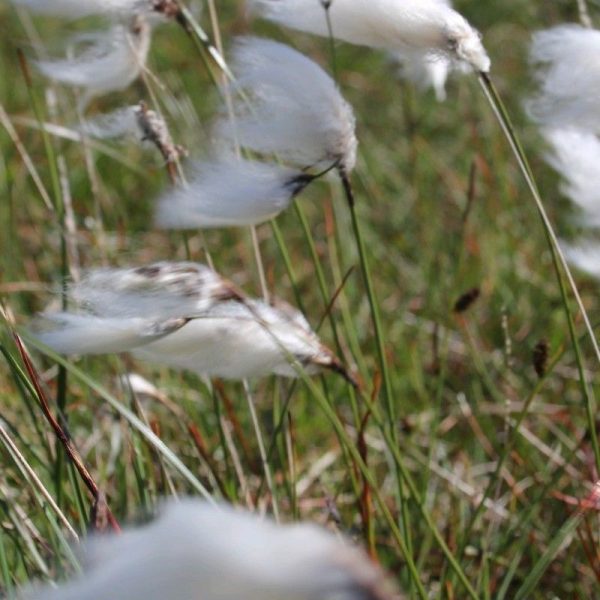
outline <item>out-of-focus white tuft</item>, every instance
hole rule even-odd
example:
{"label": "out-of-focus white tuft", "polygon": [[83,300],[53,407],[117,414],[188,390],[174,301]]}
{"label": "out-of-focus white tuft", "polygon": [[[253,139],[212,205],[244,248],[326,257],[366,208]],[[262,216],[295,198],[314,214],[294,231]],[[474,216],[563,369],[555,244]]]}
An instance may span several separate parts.
{"label": "out-of-focus white tuft", "polygon": [[128,137],[134,137],[141,138],[137,112],[138,106],[128,106],[130,107],[121,108],[107,114],[103,114],[93,118],[86,119],[82,125],[78,127],[78,131],[90,137],[101,139],[108,139]]}
{"label": "out-of-focus white tuft", "polygon": [[299,171],[277,165],[232,158],[196,164],[191,173],[189,183],[186,187],[173,188],[158,200],[156,215],[156,223],[160,228],[175,229],[216,228],[221,227],[253,225],[264,222],[274,217],[289,206],[294,196],[302,190],[310,181],[310,177]]}
{"label": "out-of-focus white tuft", "polygon": [[99,317],[94,315],[59,312],[41,314],[35,325],[35,335],[44,344],[61,354],[99,354],[127,352],[139,346],[150,342],[175,331],[187,322],[183,319],[171,319],[160,322],[154,322],[148,319],[136,318]]}
{"label": "out-of-focus white tuft", "polygon": [[99,269],[86,275],[69,290],[70,299],[77,304],[79,311],[74,313],[45,313],[34,327],[36,337],[55,351],[66,354],[96,354],[133,351],[134,355],[151,362],[196,372],[202,375],[235,379],[264,376],[272,373],[292,377],[298,374],[291,362],[295,361],[312,374],[324,367],[351,378],[332,352],[322,344],[301,313],[287,305],[273,306],[247,298],[230,283],[206,267],[192,263],[170,263],[162,262],[143,267],[124,269]]}
{"label": "out-of-focus white tuft", "polygon": [[552,127],[579,127],[600,133],[600,63],[594,59],[600,52],[600,31],[595,30],[572,24],[557,27],[534,34],[530,50],[530,60],[535,69],[534,75],[539,87],[537,95],[526,104],[532,119],[545,126]]}
{"label": "out-of-focus white tuft", "polygon": [[175,162],[187,153],[183,147],[173,143],[167,124],[160,114],[148,108],[145,102],[141,102],[137,105],[118,109],[110,113],[87,119],[76,130],[87,136],[100,139],[117,139],[122,138],[140,143],[148,142],[156,147],[167,162]]}
{"label": "out-of-focus white tuft", "polygon": [[233,69],[239,86],[250,99],[250,106],[246,98],[238,98],[235,104],[235,119],[223,118],[218,127],[219,134],[259,153],[274,154],[301,167],[330,164],[335,161],[348,173],[355,167],[356,155],[355,118],[351,106],[346,102],[332,78],[316,63],[288,46],[270,40],[247,37],[238,39],[233,52]]}
{"label": "out-of-focus white tuft", "polygon": [[85,274],[79,282],[72,285],[69,290],[70,297],[81,308],[93,314],[104,317],[129,318],[141,317],[145,319],[160,320],[184,317],[189,318],[203,314],[218,302],[238,298],[238,293],[230,282],[205,265],[189,262],[173,262],[163,261],[140,267],[94,269]]}
{"label": "out-of-focus white tuft", "polygon": [[81,99],[81,105],[84,109],[91,99],[97,96],[126,88],[136,79],[144,69],[151,42],[151,27],[145,19],[136,17],[128,28],[118,23],[106,31],[80,35],[75,38],[75,42],[89,44],[80,54],[71,58],[59,60],[37,61],[37,68],[46,76],[56,81],[82,89],[84,93]]}
{"label": "out-of-focus white tuft", "polygon": [[228,379],[241,379],[275,374],[295,378],[298,372],[290,362],[291,357],[310,374],[314,374],[325,368],[344,373],[340,364],[331,351],[324,346],[300,313],[288,306],[285,310],[273,307],[257,300],[247,300],[245,304],[233,302],[224,302],[214,306],[202,316],[191,321],[174,334],[135,350],[134,355],[153,363],[161,363],[177,369],[189,370],[203,375]]}
{"label": "out-of-focus white tuft", "polygon": [[596,242],[585,242],[576,246],[572,245],[562,244],[564,254],[569,262],[574,266],[597,279],[600,279],[600,243]]}
{"label": "out-of-focus white tuft", "polygon": [[445,86],[448,77],[453,68],[453,63],[447,56],[433,53],[427,53],[398,51],[391,54],[393,60],[399,63],[400,67],[399,72],[401,77],[412,82],[420,89],[424,90],[432,88],[438,101],[444,101],[446,98],[446,91]]}
{"label": "out-of-focus white tuft", "polygon": [[572,129],[550,129],[543,132],[552,149],[546,156],[547,161],[563,178],[562,192],[575,203],[582,212],[579,220],[581,224],[587,227],[600,226],[600,141],[594,133]]}
{"label": "out-of-focus white tuft", "polygon": [[[464,61],[478,71],[487,72],[490,68],[490,60],[482,44],[480,35],[466,20],[443,0],[334,0],[330,6],[329,11],[334,37],[355,44],[402,51],[440,52],[454,59]],[[254,9],[265,17],[288,27],[323,36],[329,35],[325,9],[319,0],[250,0]]]}
{"label": "out-of-focus white tuft", "polygon": [[14,5],[23,7],[36,13],[51,16],[73,19],[94,15],[129,15],[140,11],[152,9],[152,0],[10,0]]}
{"label": "out-of-focus white tuft", "polygon": [[27,596],[28,600],[158,600],[282,600],[389,600],[396,597],[379,568],[372,563],[363,552],[315,525],[301,524],[281,526],[226,506],[215,507],[192,499],[167,504],[158,518],[149,524],[125,531],[122,535],[103,536],[88,541],[84,549],[85,569],[82,575],[56,589],[42,589]]}

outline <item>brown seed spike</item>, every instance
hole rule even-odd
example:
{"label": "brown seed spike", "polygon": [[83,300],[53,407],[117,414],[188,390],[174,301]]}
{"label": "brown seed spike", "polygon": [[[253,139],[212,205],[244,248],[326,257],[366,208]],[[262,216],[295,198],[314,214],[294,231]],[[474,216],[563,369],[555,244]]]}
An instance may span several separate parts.
{"label": "brown seed spike", "polygon": [[542,378],[546,373],[549,354],[549,346],[547,340],[542,339],[534,346],[532,354],[532,360],[535,371],[539,378]]}
{"label": "brown seed spike", "polygon": [[466,292],[458,298],[454,305],[453,311],[456,313],[464,313],[476,302],[480,295],[480,288],[474,287]]}

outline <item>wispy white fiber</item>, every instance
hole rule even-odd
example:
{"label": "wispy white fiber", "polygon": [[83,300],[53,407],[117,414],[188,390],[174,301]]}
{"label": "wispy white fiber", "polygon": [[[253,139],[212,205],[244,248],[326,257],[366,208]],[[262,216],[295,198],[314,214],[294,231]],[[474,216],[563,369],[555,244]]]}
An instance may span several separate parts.
{"label": "wispy white fiber", "polygon": [[551,152],[546,155],[547,162],[563,177],[562,192],[577,205],[581,212],[579,220],[582,225],[593,227],[600,225],[600,141],[594,133],[573,129],[550,129],[543,132],[551,147]]}
{"label": "wispy white fiber", "polygon": [[80,307],[93,314],[104,317],[129,318],[141,317],[145,319],[160,320],[183,317],[190,318],[204,313],[216,303],[236,297],[237,293],[230,282],[203,264],[188,262],[173,262],[163,261],[140,267],[118,268],[102,268],[91,270],[69,289],[70,298]]}
{"label": "wispy white fiber", "polygon": [[56,589],[43,589],[28,596],[28,600],[178,600],[382,600],[390,600],[393,596],[379,569],[357,548],[312,524],[300,524],[281,526],[226,506],[214,507],[198,501],[185,500],[178,503],[170,502],[155,521],[119,535],[106,535],[87,542],[84,555],[86,567],[82,575]]}
{"label": "wispy white fiber", "polygon": [[311,374],[325,367],[349,377],[332,352],[323,345],[300,312],[287,305],[275,307],[243,296],[233,285],[206,267],[192,263],[163,263],[129,269],[100,269],[87,274],[69,290],[70,300],[78,306],[76,312],[44,313],[35,329],[37,338],[59,353],[80,355],[133,351],[135,356],[154,363],[192,371],[205,376],[239,379],[275,374],[293,377],[298,374],[291,362],[296,361]]}
{"label": "wispy white fiber", "polygon": [[567,259],[572,265],[597,279],[600,279],[600,243],[596,242],[584,242],[577,245],[571,245],[563,244],[563,251]]}
{"label": "wispy white fiber", "polygon": [[341,371],[339,363],[330,350],[324,346],[300,313],[294,309],[280,310],[257,300],[249,300],[246,304],[224,302],[214,306],[206,314],[191,321],[173,334],[135,350],[134,355],[153,363],[158,363],[208,376],[230,379],[242,379],[276,374],[288,377],[297,377],[297,372],[290,362],[290,358],[294,359],[310,374],[314,374],[325,368]]}
{"label": "wispy white fiber", "polygon": [[138,106],[128,106],[130,107],[121,108],[109,113],[100,115],[96,117],[88,119],[77,129],[82,133],[90,137],[101,139],[109,139],[127,137],[141,137],[137,114]]}
{"label": "wispy white fiber", "polygon": [[59,353],[86,355],[127,352],[138,346],[148,343],[172,332],[184,325],[186,321],[182,319],[170,319],[166,321],[158,322],[140,318],[118,318],[100,317],[89,314],[61,313],[45,313],[38,318],[36,337],[43,343]]}
{"label": "wispy white fiber", "polygon": [[143,19],[139,17],[133,21],[131,26],[115,25],[106,31],[81,35],[76,38],[76,42],[89,44],[81,53],[70,58],[58,60],[37,61],[36,66],[45,76],[56,81],[82,89],[84,93],[81,103],[84,108],[93,97],[111,92],[125,89],[138,77],[144,68],[149,50],[151,38],[151,26]]}
{"label": "wispy white fiber", "polygon": [[189,229],[255,225],[269,220],[288,207],[294,196],[302,190],[311,179],[299,171],[274,164],[232,158],[196,164],[190,173],[188,186],[173,188],[158,200],[155,220],[158,227],[169,229]]}
{"label": "wispy white fiber", "polygon": [[335,82],[319,65],[290,47],[270,40],[250,37],[237,39],[233,54],[233,70],[237,78],[236,82],[245,93],[246,98],[238,98],[235,104],[235,120],[224,117],[220,124],[219,133],[259,153],[276,154],[281,158],[304,168],[325,163],[339,162],[341,168],[348,172],[354,168],[356,157],[355,119],[352,108],[342,96]]}
{"label": "wispy white fiber", "polygon": [[557,27],[534,34],[530,50],[530,60],[536,68],[534,75],[539,87],[538,93],[528,104],[529,114],[541,125],[553,127],[579,127],[600,133],[600,63],[595,59],[600,53],[600,31],[573,24]]}
{"label": "wispy white fiber", "polygon": [[446,56],[434,53],[427,53],[399,51],[392,53],[392,58],[401,65],[399,72],[401,77],[414,83],[419,89],[424,90],[432,88],[438,101],[444,101],[446,98],[446,82],[449,75],[452,70],[452,61]]}
{"label": "wispy white fiber", "polygon": [[105,14],[114,15],[129,15],[144,10],[151,10],[152,0],[10,0],[14,5],[23,7],[39,14],[59,17],[71,19],[75,19],[92,15],[101,15]]}
{"label": "wispy white fiber", "polygon": [[[465,61],[478,71],[487,72],[490,67],[490,60],[482,44],[479,33],[457,12],[443,0],[333,0],[329,9],[334,37],[355,44],[401,51],[416,50],[425,52],[436,51],[458,60]],[[288,27],[323,36],[329,35],[325,10],[320,0],[252,0],[251,5],[263,16]]]}

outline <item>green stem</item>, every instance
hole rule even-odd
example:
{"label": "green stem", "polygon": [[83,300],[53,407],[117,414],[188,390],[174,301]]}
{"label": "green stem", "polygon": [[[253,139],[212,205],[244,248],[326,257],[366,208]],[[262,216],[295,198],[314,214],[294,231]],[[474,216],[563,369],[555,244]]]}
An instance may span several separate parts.
{"label": "green stem", "polygon": [[545,208],[527,159],[505,107],[488,74],[480,72],[479,81],[485,94],[517,160],[520,169],[532,194],[540,217],[542,221],[547,240],[551,253],[553,266],[559,286],[563,306],[568,325],[569,333],[575,354],[581,388],[586,404],[586,414],[597,470],[600,471],[600,448],[597,435],[594,415],[596,408],[593,393],[586,378],[584,361],[576,334],[575,329],[563,276],[563,270],[576,301],[597,358],[600,363],[600,348],[582,300]]}

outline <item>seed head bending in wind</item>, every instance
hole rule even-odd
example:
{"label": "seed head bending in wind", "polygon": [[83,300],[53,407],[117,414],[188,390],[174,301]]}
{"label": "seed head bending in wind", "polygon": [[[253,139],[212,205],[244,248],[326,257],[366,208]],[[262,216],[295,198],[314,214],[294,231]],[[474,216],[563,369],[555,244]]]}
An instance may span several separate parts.
{"label": "seed head bending in wind", "polygon": [[542,125],[550,127],[579,127],[600,133],[600,64],[594,58],[600,54],[600,31],[585,28],[573,23],[538,32],[534,35],[530,51],[530,59],[535,68],[535,75],[539,88],[537,95],[529,101],[527,107],[532,118]]}
{"label": "seed head bending in wind", "polygon": [[290,47],[270,40],[246,37],[237,39],[233,53],[233,68],[237,84],[246,97],[238,97],[235,103],[235,119],[224,117],[217,128],[219,133],[249,149],[264,154],[276,154],[282,159],[303,168],[319,165],[326,166],[336,161],[348,174],[355,167],[356,155],[355,118],[351,106],[346,102],[332,78],[316,63]]}
{"label": "seed head bending in wind", "polygon": [[[490,60],[482,44],[479,33],[457,12],[443,0],[334,0],[328,7],[334,37],[355,44],[404,51],[410,50],[435,51],[471,65],[476,71],[489,72]],[[295,29],[328,37],[330,33],[323,1],[318,0],[250,0],[255,10],[269,19]]]}
{"label": "seed head bending in wind", "polygon": [[69,297],[79,308],[78,312],[49,312],[42,315],[35,326],[37,338],[56,351],[65,354],[96,354],[132,351],[135,356],[154,363],[192,371],[204,376],[240,379],[276,374],[293,377],[298,375],[290,360],[296,361],[310,373],[317,373],[321,368],[329,369],[351,378],[333,353],[322,344],[300,312],[288,306],[274,306],[246,298],[230,283],[206,267],[192,263],[172,263],[164,262],[132,269],[101,269],[90,273],[70,289]]}
{"label": "seed head bending in wind", "polygon": [[100,139],[133,139],[139,142],[150,142],[158,149],[166,163],[174,163],[187,154],[185,148],[173,142],[169,129],[162,115],[148,108],[145,102],[141,100],[140,104],[117,109],[113,112],[85,120],[83,124],[77,127],[78,131],[88,136]]}
{"label": "seed head bending in wind", "polygon": [[214,507],[200,501],[188,499],[176,503],[172,501],[165,506],[157,519],[150,523],[115,536],[105,536],[89,540],[84,547],[84,573],[59,588],[35,590],[26,595],[26,600],[97,600],[104,598],[120,600],[271,600],[390,600],[395,597],[381,571],[357,548],[312,524],[276,525],[272,522],[225,506]]}
{"label": "seed head bending in wind", "polygon": [[176,5],[175,0],[11,0],[14,5],[23,7],[30,10],[34,13],[70,19],[76,19],[93,15],[101,15],[115,17],[128,17],[133,15],[142,14],[150,15],[158,13],[164,13],[168,11],[166,4]]}
{"label": "seed head bending in wind", "polygon": [[61,60],[41,60],[36,63],[38,69],[48,78],[83,90],[81,105],[84,109],[91,99],[97,96],[124,89],[137,79],[145,66],[151,42],[151,27],[146,20],[138,16],[133,19],[128,27],[120,24],[114,25],[106,31],[80,35],[75,38],[74,42],[90,44],[79,55]]}
{"label": "seed head bending in wind", "polygon": [[[463,61],[458,61],[447,54],[434,50],[422,50],[411,48],[412,49],[396,50],[391,53],[392,59],[400,65],[399,73],[401,77],[412,82],[421,89],[433,88],[438,101],[444,101],[446,97],[446,82],[450,73],[456,71],[466,73],[471,72],[472,68]],[[450,0],[438,0],[448,7],[452,7]]]}
{"label": "seed head bending in wind", "polygon": [[169,229],[188,229],[256,225],[271,219],[288,207],[292,200],[314,178],[297,170],[277,165],[241,159],[232,157],[196,164],[189,173],[189,184],[184,187],[174,187],[164,194],[158,201],[156,213],[156,223],[159,227]]}

